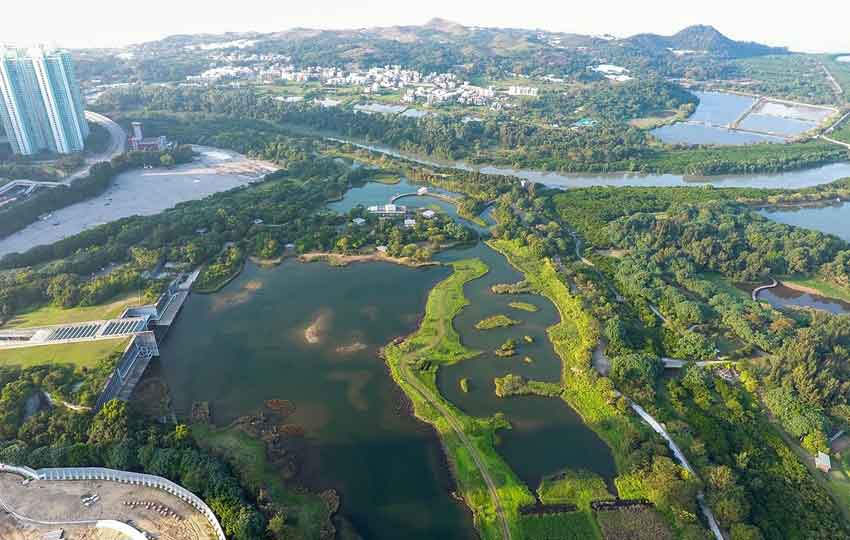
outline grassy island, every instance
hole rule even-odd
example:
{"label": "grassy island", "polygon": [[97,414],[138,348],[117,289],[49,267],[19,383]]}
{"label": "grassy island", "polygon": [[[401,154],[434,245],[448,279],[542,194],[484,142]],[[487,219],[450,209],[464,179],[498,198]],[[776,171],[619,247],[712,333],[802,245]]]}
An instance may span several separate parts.
{"label": "grassy island", "polygon": [[523,311],[530,312],[536,312],[539,308],[535,305],[530,303],[517,301],[515,302],[511,302],[508,304],[511,308]]}
{"label": "grassy island", "polygon": [[498,314],[486,318],[479,321],[475,324],[475,328],[479,330],[486,330],[516,325],[521,323],[521,321],[513,319],[503,314]]}
{"label": "grassy island", "polygon": [[512,339],[508,339],[497,349],[494,352],[495,355],[501,357],[510,357],[515,355],[516,353],[517,342]]}

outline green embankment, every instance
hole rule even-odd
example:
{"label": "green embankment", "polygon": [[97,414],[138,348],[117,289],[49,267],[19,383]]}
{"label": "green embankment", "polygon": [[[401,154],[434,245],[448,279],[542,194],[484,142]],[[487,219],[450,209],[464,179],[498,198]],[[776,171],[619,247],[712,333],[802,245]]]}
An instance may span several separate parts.
{"label": "green embankment", "polygon": [[845,288],[835,284],[816,278],[796,278],[798,277],[786,278],[780,278],[782,282],[791,285],[798,285],[804,287],[813,289],[823,296],[850,302],[850,289]]}
{"label": "green embankment", "polygon": [[117,338],[86,342],[61,344],[9,349],[0,349],[0,366],[14,366],[25,368],[44,365],[67,364],[73,365],[78,369],[92,369],[96,367],[99,361],[110,356],[114,353],[123,351],[129,340],[125,338]]}
{"label": "green embankment", "polygon": [[595,474],[585,471],[576,471],[568,470],[559,474],[543,479],[537,491],[539,499],[546,504],[572,504],[581,509],[589,509],[591,502],[596,501],[614,499],[608,491],[602,478]]}
{"label": "green embankment", "polygon": [[146,302],[156,300],[144,297],[140,298],[136,293],[116,298],[108,302],[92,306],[65,308],[59,307],[51,304],[39,307],[27,312],[18,314],[3,327],[10,328],[25,328],[63,324],[70,324],[95,320],[104,320],[118,317],[126,308],[139,305]]}
{"label": "green embankment", "polygon": [[[493,483],[513,540],[521,540],[526,537],[520,524],[519,507],[534,503],[534,497],[495,450],[497,429],[509,427],[501,416],[485,419],[468,416],[441,396],[436,385],[436,374],[439,367],[474,357],[479,353],[463,346],[452,324],[453,319],[468,302],[463,293],[464,284],[485,274],[489,268],[478,258],[451,263],[454,273],[432,289],[427,301],[425,316],[418,330],[400,343],[388,345],[383,352],[394,379],[412,401],[415,415],[422,420],[434,426],[442,440],[461,495],[473,513],[475,522],[483,539],[503,539],[502,523],[486,481],[475,460],[480,461]],[[457,433],[459,427],[464,435]]]}
{"label": "green embankment", "polygon": [[235,428],[225,428],[217,429],[207,424],[196,424],[191,427],[193,436],[200,446],[224,457],[242,476],[244,482],[254,491],[264,490],[273,503],[287,509],[287,526],[293,538],[320,538],[322,530],[327,524],[330,517],[327,505],[320,496],[303,490],[290,488],[285,484],[280,471],[267,460],[264,443],[257,439]]}

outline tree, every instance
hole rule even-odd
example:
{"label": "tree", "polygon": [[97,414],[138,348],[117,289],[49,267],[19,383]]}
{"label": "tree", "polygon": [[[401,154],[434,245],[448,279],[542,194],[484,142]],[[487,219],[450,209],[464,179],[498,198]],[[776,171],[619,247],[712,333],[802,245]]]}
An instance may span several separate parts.
{"label": "tree", "polygon": [[165,167],[171,167],[175,165],[175,160],[173,156],[169,154],[165,153],[167,154],[162,154],[160,157],[160,164]]}
{"label": "tree", "polygon": [[732,525],[730,530],[731,540],[765,540],[760,530],[756,527],[752,525],[741,523],[736,523]]}
{"label": "tree", "polygon": [[91,425],[88,431],[88,440],[89,444],[98,445],[109,445],[121,442],[129,438],[132,431],[130,424],[130,420],[126,403],[118,400],[111,400],[104,405],[93,418]]}

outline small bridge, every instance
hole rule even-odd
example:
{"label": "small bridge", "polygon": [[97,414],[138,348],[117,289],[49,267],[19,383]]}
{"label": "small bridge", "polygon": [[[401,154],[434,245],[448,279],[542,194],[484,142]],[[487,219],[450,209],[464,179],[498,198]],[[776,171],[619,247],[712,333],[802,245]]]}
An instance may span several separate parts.
{"label": "small bridge", "polygon": [[424,192],[420,192],[410,192],[406,193],[398,194],[394,196],[390,199],[390,204],[393,204],[397,201],[403,198],[407,197],[422,196],[426,197],[430,197],[447,202],[453,204],[457,204],[458,202],[457,198],[452,197],[439,193],[429,192],[431,191]]}
{"label": "small bridge", "polygon": [[752,292],[752,300],[758,302],[758,296],[762,291],[773,288],[777,287],[780,283],[775,279],[771,277],[772,283],[765,285],[760,286],[755,288]]}
{"label": "small bridge", "polygon": [[723,365],[730,364],[731,362],[723,360],[702,361],[692,362],[684,360],[663,357],[661,359],[665,369],[683,369],[686,365],[693,364],[699,366],[704,366]]}

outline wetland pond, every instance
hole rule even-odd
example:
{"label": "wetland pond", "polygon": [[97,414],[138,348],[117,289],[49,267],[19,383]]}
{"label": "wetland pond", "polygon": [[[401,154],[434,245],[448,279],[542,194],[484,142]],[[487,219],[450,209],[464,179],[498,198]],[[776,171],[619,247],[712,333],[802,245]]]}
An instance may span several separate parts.
{"label": "wetland pond", "polygon": [[173,404],[178,414],[187,415],[195,401],[209,401],[213,422],[222,426],[259,410],[268,399],[292,400],[296,409],[287,422],[304,428],[305,434],[297,450],[295,482],[316,490],[335,488],[341,496],[341,512],[365,539],[470,539],[476,537],[468,510],[449,494],[454,488],[436,433],[409,413],[407,400],[390,377],[377,351],[395,338],[416,329],[430,289],[450,273],[445,267],[414,269],[388,263],[365,263],[339,268],[320,263],[288,261],[273,269],[262,269],[249,263],[241,275],[224,289],[213,295],[193,294],[184,306],[179,323],[173,328],[161,348],[160,373],[172,390]]}
{"label": "wetland pond", "polygon": [[[758,212],[774,221],[785,224],[818,231],[837,236],[846,241],[850,241],[850,202],[812,206],[784,207],[762,209]],[[816,294],[812,292],[793,289],[782,284],[778,287],[764,290],[759,294],[759,298],[767,301],[775,307],[810,307],[838,314],[850,313],[850,303]]]}
{"label": "wetland pond", "polygon": [[[686,121],[673,123],[651,130],[652,134],[664,142],[674,144],[742,145],[760,143],[785,143],[786,139],[801,134],[814,128],[831,113],[825,109],[802,106],[793,106],[767,100],[758,103],[755,97],[719,92],[698,92],[693,92],[700,100],[696,110]],[[741,131],[728,127],[739,120]]]}
{"label": "wetland pond", "polygon": [[[413,417],[406,398],[390,377],[378,349],[417,328],[429,290],[451,272],[445,265],[414,269],[377,261],[339,268],[320,263],[305,264],[290,260],[271,270],[248,264],[240,276],[217,294],[190,296],[177,323],[162,346],[159,373],[172,389],[174,409],[185,416],[196,402],[209,401],[213,423],[223,426],[259,410],[268,399],[292,400],[296,410],[287,421],[303,428],[305,433],[297,452],[295,481],[314,490],[335,488],[341,496],[341,514],[367,539],[471,539],[477,537],[469,511],[450,494],[455,488],[436,432]],[[533,295],[493,295],[488,288],[495,282],[516,282],[522,277],[503,256],[481,243],[473,247],[440,253],[441,262],[479,256],[491,269],[486,276],[468,283],[464,290],[471,303],[454,322],[465,344],[485,352],[480,356],[441,370],[438,385],[448,399],[471,415],[488,416],[502,411],[514,427],[500,432],[498,451],[533,491],[543,476],[568,468],[589,470],[602,476],[610,486],[616,471],[609,447],[562,401],[556,398],[495,396],[493,378],[510,372],[541,380],[559,381],[562,366],[546,336],[546,328],[559,320],[555,307],[545,298]],[[416,188],[405,181],[394,185],[371,183],[349,190],[344,199],[328,206],[342,213],[355,206],[387,203],[390,196]],[[478,319],[501,311],[523,322],[513,327],[481,332],[472,327]],[[492,352],[505,338],[532,335],[534,343],[521,343],[518,357],[497,359]],[[458,218],[453,204],[424,197],[402,199],[408,206],[433,206]],[[513,300],[531,303],[539,308],[537,312],[516,311],[506,305]],[[470,378],[470,392],[462,393],[458,386],[460,377]]]}

